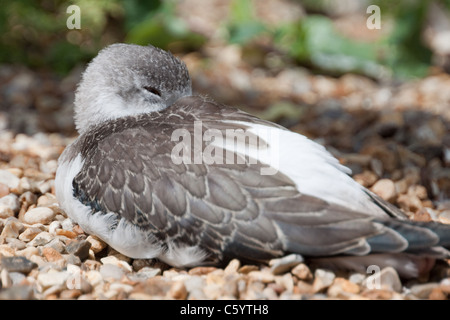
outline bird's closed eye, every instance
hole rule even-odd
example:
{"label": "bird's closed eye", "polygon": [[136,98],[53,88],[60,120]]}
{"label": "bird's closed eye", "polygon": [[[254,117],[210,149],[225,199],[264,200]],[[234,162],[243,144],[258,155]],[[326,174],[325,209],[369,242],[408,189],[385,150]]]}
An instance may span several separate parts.
{"label": "bird's closed eye", "polygon": [[157,89],[153,87],[149,86],[144,86],[143,88],[149,92],[150,92],[161,97],[161,92]]}

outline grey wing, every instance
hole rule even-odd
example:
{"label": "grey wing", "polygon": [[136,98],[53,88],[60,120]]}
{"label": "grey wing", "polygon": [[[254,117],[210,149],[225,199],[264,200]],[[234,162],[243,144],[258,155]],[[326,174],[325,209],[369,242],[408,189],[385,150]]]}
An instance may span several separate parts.
{"label": "grey wing", "polygon": [[[174,119],[167,121],[167,115],[160,115],[164,119],[141,118],[131,127],[119,122],[115,127],[123,129],[105,135],[99,127],[96,142],[87,145],[91,146],[84,150],[84,166],[73,182],[75,196],[82,202],[92,208],[93,214],[116,212],[117,221],[124,219],[151,233],[163,244],[174,243],[199,246],[209,255],[208,261],[215,263],[237,257],[246,260],[264,260],[290,252],[316,256],[332,255],[344,253],[361,255],[374,251],[398,252],[407,248],[409,243],[402,234],[382,221],[374,221],[373,217],[332,204],[315,197],[300,194],[291,180],[280,172],[273,175],[260,175],[260,169],[264,164],[247,161],[242,164],[174,164],[170,154],[178,141],[171,141],[171,133],[176,129],[184,128],[189,132],[193,132],[193,121],[187,116],[203,115],[200,104],[197,111],[189,109],[182,122],[174,123]],[[431,243],[436,241],[436,237],[425,232]],[[225,130],[217,122],[213,127]],[[210,111],[215,109],[203,103]],[[246,117],[240,112],[239,118]],[[229,118],[234,115],[230,110]]]}

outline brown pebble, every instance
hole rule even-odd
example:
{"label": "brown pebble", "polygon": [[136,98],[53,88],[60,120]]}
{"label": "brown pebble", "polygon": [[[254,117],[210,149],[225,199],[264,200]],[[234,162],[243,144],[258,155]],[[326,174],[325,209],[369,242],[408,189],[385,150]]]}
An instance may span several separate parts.
{"label": "brown pebble", "polygon": [[358,294],[360,291],[360,287],[356,284],[346,279],[342,278],[336,278],[333,283],[328,289],[327,293],[331,296],[336,297],[340,297],[346,294]]}
{"label": "brown pebble", "polygon": [[77,236],[78,235],[74,232],[69,230],[61,229],[57,229],[56,232],[57,235],[61,235],[71,239],[75,239]]}
{"label": "brown pebble", "polygon": [[105,242],[95,236],[89,235],[86,240],[91,243],[91,250],[96,254],[104,249],[107,245]]}
{"label": "brown pebble", "polygon": [[36,227],[29,227],[23,232],[19,235],[19,239],[26,242],[33,240],[42,230],[40,228]]}
{"label": "brown pebble", "polygon": [[78,235],[80,235],[85,234],[85,233],[82,228],[78,225],[75,225],[72,230]]}
{"label": "brown pebble", "polygon": [[9,188],[6,184],[0,183],[0,198],[1,198],[9,194],[10,192]]}
{"label": "brown pebble", "polygon": [[356,182],[367,188],[371,187],[377,180],[377,176],[372,172],[367,170],[359,174],[357,174],[353,177]]}
{"label": "brown pebble", "polygon": [[303,263],[302,263],[298,265],[291,270],[291,273],[299,279],[302,280],[308,281],[312,279],[313,277],[312,273],[307,265]]}
{"label": "brown pebble", "polygon": [[252,271],[256,271],[260,269],[257,266],[253,265],[245,265],[238,269],[238,271],[239,273],[246,274],[250,273]]}
{"label": "brown pebble", "polygon": [[294,289],[294,293],[305,294],[310,294],[314,293],[312,284],[308,283],[304,281],[298,281],[298,282],[295,288]]}
{"label": "brown pebble", "polygon": [[362,296],[373,300],[388,300],[392,298],[393,296],[393,292],[389,290],[381,289],[370,289],[372,290],[367,290],[361,293]]}
{"label": "brown pebble", "polygon": [[372,191],[379,196],[384,200],[389,202],[393,202],[395,200],[397,193],[396,195],[396,190],[395,185],[393,181],[388,179],[380,179],[371,187],[371,191]]}
{"label": "brown pebble", "polygon": [[183,282],[179,281],[180,282],[175,282],[171,287],[169,291],[169,296],[177,300],[182,300],[186,299],[188,293],[185,286]]}
{"label": "brown pebble", "polygon": [[189,270],[188,274],[191,275],[205,275],[218,269],[214,267],[196,267]]}
{"label": "brown pebble", "polygon": [[225,273],[228,274],[237,273],[241,265],[239,260],[238,259],[234,259],[230,261],[227,266],[224,270]]}
{"label": "brown pebble", "polygon": [[450,294],[450,278],[447,278],[443,279],[440,283],[440,288],[444,293],[449,294]]}
{"label": "brown pebble", "polygon": [[447,295],[443,292],[441,288],[433,288],[429,295],[429,299],[432,300],[445,300],[447,299]]}
{"label": "brown pebble", "polygon": [[432,219],[426,208],[422,208],[415,212],[413,216],[413,220],[416,221],[427,222],[432,221]]}
{"label": "brown pebble", "polygon": [[59,260],[63,259],[63,257],[58,251],[51,247],[45,247],[43,250],[43,254],[46,259],[50,262],[55,262]]}
{"label": "brown pebble", "polygon": [[400,207],[404,210],[407,211],[414,212],[421,208],[422,204],[420,200],[417,196],[413,195],[403,194],[397,198],[397,202]]}
{"label": "brown pebble", "polygon": [[62,299],[66,300],[70,299],[74,299],[78,298],[82,294],[81,290],[75,289],[70,289],[66,290],[63,290],[60,294],[59,298]]}

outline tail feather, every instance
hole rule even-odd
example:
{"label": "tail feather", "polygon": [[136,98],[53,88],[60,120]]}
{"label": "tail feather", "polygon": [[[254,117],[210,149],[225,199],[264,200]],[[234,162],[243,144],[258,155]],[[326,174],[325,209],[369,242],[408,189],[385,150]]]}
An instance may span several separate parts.
{"label": "tail feather", "polygon": [[[408,245],[405,249],[400,251],[407,251],[417,249],[426,248],[438,245],[440,245],[440,236],[433,229],[429,229],[434,225],[429,226],[421,224],[417,224],[412,221],[409,221],[389,219],[382,222],[386,227],[402,236],[402,237],[406,239]],[[382,242],[384,240],[382,236],[377,237],[378,242]],[[371,239],[368,239],[369,243],[371,243]]]}

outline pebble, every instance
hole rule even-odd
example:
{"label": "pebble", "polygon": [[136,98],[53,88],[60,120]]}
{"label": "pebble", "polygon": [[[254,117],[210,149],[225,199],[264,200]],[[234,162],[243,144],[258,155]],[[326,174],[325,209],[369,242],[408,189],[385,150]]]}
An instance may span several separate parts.
{"label": "pebble", "polygon": [[10,208],[14,213],[15,214],[17,214],[19,212],[21,204],[20,205],[20,201],[17,195],[13,194],[9,194],[5,196],[4,195],[1,199],[0,197],[0,207],[3,206]]}
{"label": "pebble", "polygon": [[60,299],[65,300],[72,300],[78,298],[82,294],[81,290],[75,289],[67,289],[69,290],[65,290],[61,291],[60,295]]}
{"label": "pebble", "polygon": [[13,286],[0,291],[0,300],[29,300],[33,298],[33,289],[31,286],[25,285],[21,285],[19,286]]}
{"label": "pebble", "polygon": [[30,224],[35,224],[39,223],[46,224],[50,224],[55,216],[55,212],[51,209],[47,207],[37,207],[35,208],[30,210],[25,213],[24,218],[24,222]]}
{"label": "pebble", "polygon": [[328,270],[322,269],[316,269],[314,273],[314,281],[312,285],[312,290],[317,293],[329,287],[333,282],[335,278],[336,277],[334,273]]}
{"label": "pebble", "polygon": [[248,274],[249,272],[259,270],[258,266],[252,265],[245,265],[240,268],[239,268],[238,272],[244,274]]}
{"label": "pebble", "polygon": [[31,261],[24,257],[18,256],[16,257],[3,257],[1,260],[1,266],[10,272],[19,272],[24,274],[28,274],[33,269],[37,267],[37,264]]}
{"label": "pebble", "polygon": [[32,246],[35,247],[39,246],[43,246],[50,242],[53,238],[53,235],[46,231],[42,231],[34,237],[28,244],[28,246]]}
{"label": "pebble", "polygon": [[114,256],[109,256],[105,257],[100,259],[100,260],[104,265],[109,264],[116,266],[122,269],[127,272],[131,272],[132,271],[132,267],[125,261],[121,260]]}
{"label": "pebble", "polygon": [[88,258],[89,256],[89,250],[91,246],[91,243],[85,240],[75,241],[77,240],[73,241],[72,241],[67,245],[66,250],[69,253],[79,257],[82,261]]}
{"label": "pebble", "polygon": [[14,215],[14,212],[9,206],[2,204],[0,204],[0,218],[4,219],[15,216]]}
{"label": "pebble", "polygon": [[57,235],[56,234],[57,229],[60,229],[61,225],[62,224],[58,221],[52,221],[49,226],[48,229],[49,233],[53,235]]}
{"label": "pebble", "polygon": [[275,277],[273,273],[267,269],[264,269],[260,271],[252,271],[248,273],[248,277],[252,280],[254,281],[258,281],[264,283],[268,283],[273,282],[275,281]]}
{"label": "pebble", "polygon": [[390,202],[394,202],[395,199],[397,194],[395,185],[393,181],[388,179],[380,179],[371,187],[371,191],[372,191],[379,196],[384,200]]}
{"label": "pebble", "polygon": [[[22,281],[24,281],[26,279],[26,275],[23,274],[19,272],[9,272],[9,278],[11,279],[13,287],[15,285],[21,285]],[[5,270],[6,272],[6,269]]]}
{"label": "pebble", "polygon": [[17,190],[19,186],[20,180],[20,178],[19,178],[12,173],[6,170],[0,170],[0,183],[1,183],[5,185],[10,189],[13,190]]}
{"label": "pebble", "polygon": [[51,247],[46,247],[44,248],[42,253],[45,258],[50,262],[55,262],[59,260],[63,259],[63,257],[58,251]]}
{"label": "pebble", "polygon": [[29,227],[23,232],[19,235],[19,239],[25,242],[28,242],[34,239],[38,234],[42,232],[42,231],[40,228],[36,227]]}
{"label": "pebble", "polygon": [[437,287],[433,289],[432,290],[430,293],[427,298],[431,300],[447,300],[447,296],[446,293],[444,293],[442,289],[438,287]]}
{"label": "pebble", "polygon": [[108,246],[107,245],[104,241],[94,236],[90,235],[89,235],[86,240],[87,241],[91,244],[91,246],[90,248],[95,254],[98,253]]}
{"label": "pebble", "polygon": [[427,283],[425,284],[419,284],[415,285],[410,288],[410,292],[415,296],[420,299],[427,299],[434,289],[439,288],[439,283]]}
{"label": "pebble", "polygon": [[74,232],[69,230],[61,229],[57,229],[55,233],[56,233],[56,235],[64,236],[68,238],[73,239],[77,237],[77,234]]}
{"label": "pebble", "polygon": [[6,184],[2,183],[0,183],[0,198],[1,198],[9,194],[10,192],[9,188]]}
{"label": "pebble", "polygon": [[327,294],[332,297],[343,298],[349,298],[359,293],[360,291],[360,286],[344,278],[336,278],[328,289]]}
{"label": "pebble", "polygon": [[154,277],[158,275],[161,275],[161,269],[157,268],[143,267],[143,268],[138,271],[139,272],[129,274],[128,276],[130,280],[135,281],[144,281],[147,279]]}
{"label": "pebble", "polygon": [[37,280],[38,282],[44,289],[55,286],[60,287],[65,286],[66,281],[69,277],[69,273],[65,271],[56,271],[50,270],[49,272],[45,273],[41,273],[37,276]]}
{"label": "pebble", "polygon": [[295,254],[292,254],[276,259],[273,259],[269,261],[269,265],[273,274],[278,275],[276,274],[281,274],[287,272],[291,269],[299,264],[304,261],[303,257],[301,255]]}
{"label": "pebble", "polygon": [[313,277],[313,275],[311,271],[307,265],[303,263],[300,263],[291,270],[291,273],[301,280],[308,281],[312,279]]}
{"label": "pebble", "polygon": [[22,241],[18,239],[12,238],[6,238],[6,243],[12,248],[16,250],[21,250],[25,248],[26,246],[26,244]]}
{"label": "pebble", "polygon": [[64,243],[59,239],[58,238],[54,238],[43,247],[48,248],[50,248],[56,251],[61,254],[65,252],[66,251],[66,247]]}
{"label": "pebble", "polygon": [[110,279],[119,280],[124,276],[125,272],[123,269],[115,265],[111,264],[107,263],[109,264],[105,264],[100,267],[100,274],[102,278],[107,280]]}
{"label": "pebble", "polygon": [[225,274],[232,274],[237,273],[241,265],[241,263],[238,259],[234,259],[230,261],[227,266],[224,270]]}
{"label": "pebble", "polygon": [[8,245],[4,244],[5,245],[0,245],[0,258],[1,256],[6,257],[13,257],[15,254],[15,250]]}
{"label": "pebble", "polygon": [[2,269],[0,272],[0,283],[2,288],[6,288],[11,286],[13,283],[13,282],[10,276],[8,271],[6,269]]}
{"label": "pebble", "polygon": [[382,289],[397,292],[402,292],[402,285],[401,281],[397,272],[394,268],[390,267],[385,267],[380,272],[376,272],[365,279],[363,283],[368,289]]}
{"label": "pebble", "polygon": [[189,270],[189,274],[192,275],[204,275],[209,274],[209,273],[214,271],[218,269],[214,267],[206,267],[202,266],[200,267],[195,267]]}
{"label": "pebble", "polygon": [[24,227],[22,223],[17,219],[13,217],[8,217],[4,223],[4,226],[2,231],[0,235],[3,238],[17,238]]}
{"label": "pebble", "polygon": [[441,279],[440,286],[440,287],[444,293],[445,292],[446,294],[450,294],[450,278],[446,278],[442,280]]}
{"label": "pebble", "polygon": [[179,300],[183,300],[187,298],[188,293],[186,288],[183,282],[179,281],[180,282],[175,282],[171,287],[169,291],[169,296],[174,299]]}

